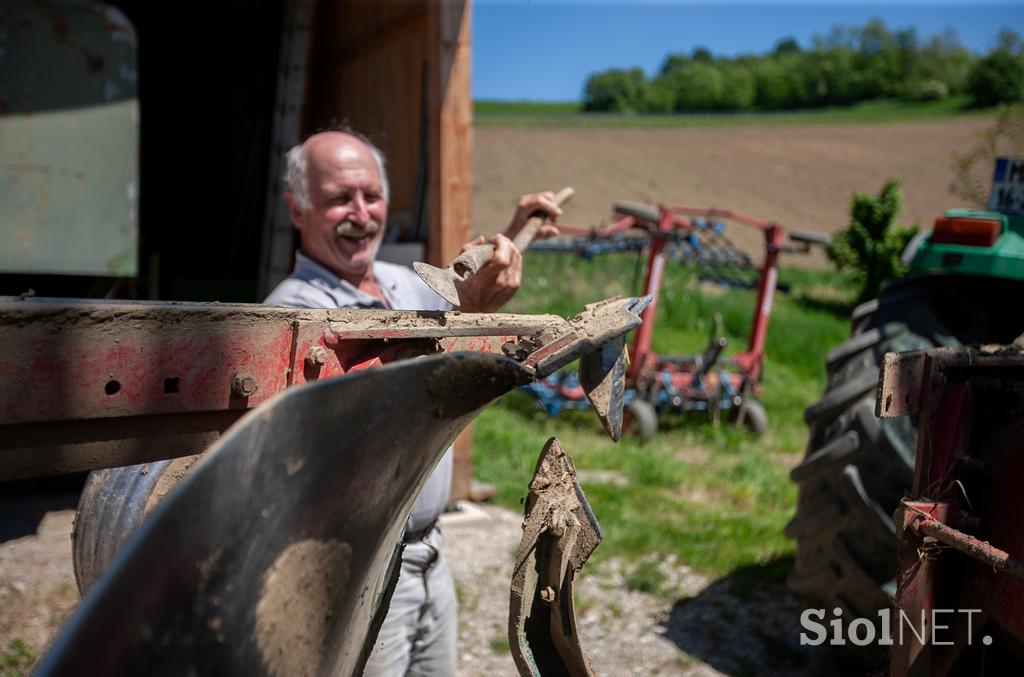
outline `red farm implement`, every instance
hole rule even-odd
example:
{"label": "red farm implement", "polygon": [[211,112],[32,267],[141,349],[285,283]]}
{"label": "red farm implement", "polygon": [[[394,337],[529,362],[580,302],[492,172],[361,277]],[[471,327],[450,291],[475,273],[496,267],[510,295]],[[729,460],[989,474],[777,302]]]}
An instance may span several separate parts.
{"label": "red farm implement", "polygon": [[1024,642],[1024,527],[1018,518],[1024,465],[1024,345],[1019,340],[1012,346],[983,346],[979,348],[944,348],[885,356],[878,390],[877,413],[883,418],[909,416],[919,427],[912,492],[896,511],[895,526],[900,545],[895,612],[889,625],[892,635],[892,675],[1021,674]]}
{"label": "red farm implement", "polygon": [[[626,408],[634,433],[648,438],[656,434],[659,414],[705,411],[716,424],[723,417],[759,435],[767,429],[767,414],[759,401],[766,340],[773,299],[778,285],[778,261],[780,253],[804,253],[812,243],[825,243],[827,237],[789,231],[789,238],[799,245],[785,245],[787,230],[781,225],[724,209],[673,205],[653,206],[641,203],[620,201],[614,204],[615,221],[599,230],[561,225],[562,232],[579,237],[569,242],[538,245],[537,249],[571,251],[586,258],[602,253],[633,250],[646,251],[643,293],[653,299],[642,315],[643,321],[629,349],[630,364],[626,376]],[[651,345],[666,263],[673,259],[694,262],[703,277],[725,285],[757,287],[757,296],[747,347],[727,358],[723,356],[726,345],[717,316],[708,347],[699,355],[668,356],[655,353]],[[549,413],[555,416],[562,408],[584,408],[588,406],[573,375],[558,375],[527,387]],[[763,233],[765,255],[754,279],[749,273],[755,267],[748,256],[724,237],[725,220]]]}

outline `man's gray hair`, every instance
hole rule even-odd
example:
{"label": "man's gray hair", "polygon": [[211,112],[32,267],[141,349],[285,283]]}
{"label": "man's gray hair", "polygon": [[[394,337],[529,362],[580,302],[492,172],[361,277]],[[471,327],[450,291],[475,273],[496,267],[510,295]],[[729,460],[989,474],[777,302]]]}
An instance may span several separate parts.
{"label": "man's gray hair", "polygon": [[[308,169],[307,154],[304,141],[289,149],[285,155],[286,162],[283,179],[284,186],[304,209],[308,209],[310,205],[308,186]],[[390,193],[384,153],[370,141],[366,136],[347,127],[339,127],[323,130],[343,133],[357,138],[367,146],[376,161],[381,181],[382,196],[385,202],[389,202]]]}

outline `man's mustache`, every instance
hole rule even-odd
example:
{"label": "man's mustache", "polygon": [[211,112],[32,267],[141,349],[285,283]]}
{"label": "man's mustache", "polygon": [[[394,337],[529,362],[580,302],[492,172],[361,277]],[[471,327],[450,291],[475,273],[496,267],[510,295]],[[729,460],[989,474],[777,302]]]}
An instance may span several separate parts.
{"label": "man's mustache", "polygon": [[335,230],[336,235],[340,237],[351,238],[358,238],[375,235],[382,227],[380,223],[371,219],[361,226],[351,221],[345,221],[339,224]]}

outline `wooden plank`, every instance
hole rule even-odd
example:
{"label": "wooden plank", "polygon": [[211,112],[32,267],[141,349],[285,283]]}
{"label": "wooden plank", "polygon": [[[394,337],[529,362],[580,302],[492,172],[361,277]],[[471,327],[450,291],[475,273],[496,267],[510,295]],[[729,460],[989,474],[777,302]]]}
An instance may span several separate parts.
{"label": "wooden plank", "polygon": [[427,56],[427,4],[396,0],[377,2],[340,2],[320,0],[312,54],[311,99],[306,120],[307,134],[334,124],[345,124],[367,135],[385,153],[391,188],[390,204],[391,225],[397,229],[405,226],[394,217],[413,207],[419,152],[419,133],[423,64]]}
{"label": "wooden plank", "polygon": [[[469,239],[471,223],[471,139],[472,113],[470,89],[471,21],[470,3],[463,0],[444,0],[429,5],[428,20],[428,52],[430,60],[429,161],[429,204],[427,262],[441,267],[458,255],[462,244]],[[472,428],[468,426],[456,440],[451,495],[452,500],[469,498],[472,470]]]}
{"label": "wooden plank", "polygon": [[470,39],[471,12],[469,3],[462,0],[448,0],[429,5],[429,51],[433,58],[431,84],[431,197],[427,260],[434,265],[443,265],[458,254],[462,244],[469,239],[471,224],[471,138],[472,114],[470,88]]}

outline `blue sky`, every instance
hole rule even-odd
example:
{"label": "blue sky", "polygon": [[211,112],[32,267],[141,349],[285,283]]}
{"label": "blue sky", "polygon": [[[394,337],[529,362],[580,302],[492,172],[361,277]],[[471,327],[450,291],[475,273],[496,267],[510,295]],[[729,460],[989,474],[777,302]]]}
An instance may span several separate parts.
{"label": "blue sky", "polygon": [[802,46],[808,46],[813,35],[827,33],[833,24],[862,25],[872,17],[882,18],[891,29],[915,27],[922,39],[951,26],[958,31],[962,44],[982,54],[992,47],[1001,26],[1024,33],[1024,2],[1005,0],[970,2],[950,0],[909,0],[882,2],[817,1],[791,2],[747,0],[743,2],[703,2],[663,0],[640,2],[604,0],[475,0],[473,7],[473,98],[480,99],[578,100],[588,73],[614,67],[640,67],[649,73],[656,71],[669,52],[690,52],[695,46],[707,46],[714,54],[729,55],[770,50],[781,37],[794,36]]}

